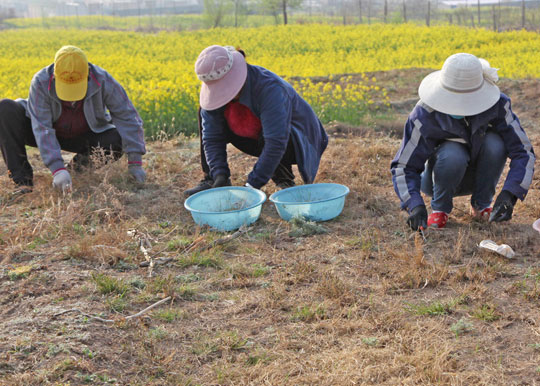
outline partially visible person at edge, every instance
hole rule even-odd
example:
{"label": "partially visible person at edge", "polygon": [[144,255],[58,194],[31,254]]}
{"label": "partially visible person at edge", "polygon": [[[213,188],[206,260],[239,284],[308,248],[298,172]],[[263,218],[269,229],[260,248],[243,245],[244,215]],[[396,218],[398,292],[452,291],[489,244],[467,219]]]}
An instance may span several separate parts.
{"label": "partially visible person at edge", "polygon": [[246,179],[246,185],[256,188],[262,188],[271,178],[280,189],[295,185],[292,165],[296,163],[304,183],[312,183],[316,176],[322,154],[327,146],[328,137],[321,123],[308,103],[298,95],[291,85],[275,74],[264,68],[246,63],[244,52],[233,48],[214,45],[203,50],[196,61],[195,71],[202,84],[200,94],[199,126],[201,142],[201,162],[204,178],[199,185],[186,191],[187,196],[210,188],[231,185],[231,174],[227,160],[226,145],[230,143],[243,152],[259,158]]}
{"label": "partially visible person at edge", "polygon": [[101,149],[105,154],[117,159],[125,152],[128,157],[128,169],[131,176],[138,182],[144,182],[146,175],[142,167],[142,155],[146,153],[142,120],[122,87],[111,75],[101,68],[88,62],[86,55],[81,49],[73,46],[64,46],[56,54],[54,63],[42,69],[33,76],[28,99],[19,99],[15,101],[7,99],[0,100],[0,148],[9,173],[16,186],[19,193],[26,193],[32,191],[33,181],[33,170],[28,160],[25,145],[39,148],[42,159],[53,175],[53,186],[63,191],[70,191],[72,183],[72,179],[62,157],[61,150],[76,153],[68,168],[77,170],[89,164],[91,152]]}
{"label": "partially visible person at edge", "polygon": [[[419,88],[419,101],[406,122],[402,144],[391,164],[394,188],[401,201],[401,207],[409,212],[407,223],[414,230],[430,227],[444,228],[453,207],[453,197],[471,195],[471,215],[476,218],[497,222],[510,220],[517,199],[524,200],[532,181],[535,159],[532,146],[516,115],[512,112],[510,98],[501,92],[495,84],[498,80],[497,69],[491,68],[488,62],[466,53],[458,53],[447,58],[441,70],[432,73],[423,79]],[[492,208],[491,203],[507,158],[511,158],[510,167],[505,182]],[[420,191],[431,197],[431,213],[429,217]]]}

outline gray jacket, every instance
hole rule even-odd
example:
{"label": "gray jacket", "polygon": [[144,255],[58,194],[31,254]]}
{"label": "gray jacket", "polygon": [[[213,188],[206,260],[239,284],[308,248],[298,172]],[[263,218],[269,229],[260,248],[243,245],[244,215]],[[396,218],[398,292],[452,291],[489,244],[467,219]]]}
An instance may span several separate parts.
{"label": "gray jacket", "polygon": [[[87,94],[84,100],[83,109],[88,125],[93,132],[98,133],[114,128],[118,130],[122,140],[123,151],[128,154],[130,160],[139,161],[146,152],[144,139],[143,122],[121,85],[108,73],[104,69],[89,63],[89,73]],[[17,100],[26,108],[26,114],[31,120],[33,132],[44,163],[52,172],[64,167],[64,162],[61,155],[61,150],[52,124],[61,116],[61,102],[55,92],[54,63],[35,73],[31,83],[28,100],[22,99]]]}

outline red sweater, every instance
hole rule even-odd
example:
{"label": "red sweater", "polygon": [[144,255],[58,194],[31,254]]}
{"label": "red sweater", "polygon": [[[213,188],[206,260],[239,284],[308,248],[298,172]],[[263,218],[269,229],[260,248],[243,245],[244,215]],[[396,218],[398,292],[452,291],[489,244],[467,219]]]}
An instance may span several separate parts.
{"label": "red sweater", "polygon": [[226,120],[231,131],[238,136],[245,137],[257,140],[260,136],[262,125],[260,119],[251,112],[248,107],[238,102],[230,102],[225,109],[224,114]]}
{"label": "red sweater", "polygon": [[73,104],[70,102],[62,101],[62,109],[61,114],[57,121],[53,123],[53,127],[56,131],[56,137],[67,139],[77,137],[91,130],[85,117],[83,109],[83,101],[78,101]]}

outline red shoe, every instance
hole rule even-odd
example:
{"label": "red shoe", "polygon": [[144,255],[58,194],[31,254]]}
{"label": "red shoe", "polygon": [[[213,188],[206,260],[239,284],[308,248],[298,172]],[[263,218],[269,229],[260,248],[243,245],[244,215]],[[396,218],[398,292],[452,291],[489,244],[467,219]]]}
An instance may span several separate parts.
{"label": "red shoe", "polygon": [[492,209],[491,207],[486,208],[482,210],[478,210],[472,207],[471,208],[471,214],[473,218],[479,220],[483,220],[487,221],[491,215]]}
{"label": "red shoe", "polygon": [[434,212],[428,216],[428,220],[427,223],[428,227],[433,228],[444,228],[448,220],[448,216],[449,215],[444,212]]}

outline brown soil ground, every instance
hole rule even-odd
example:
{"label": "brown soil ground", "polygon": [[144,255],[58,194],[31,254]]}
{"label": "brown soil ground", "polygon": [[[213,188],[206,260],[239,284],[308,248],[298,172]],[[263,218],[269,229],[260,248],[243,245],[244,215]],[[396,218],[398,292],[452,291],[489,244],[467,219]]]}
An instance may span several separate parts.
{"label": "brown soil ground", "polygon": [[[468,198],[458,198],[447,229],[427,231],[425,242],[407,228],[391,183],[389,164],[399,146],[403,120],[416,102],[416,87],[428,70],[410,69],[375,74],[379,82],[388,89],[392,108],[386,111],[387,119],[374,118],[371,124],[357,128],[338,123],[327,125],[332,138],[321,165],[317,181],[345,183],[351,190],[341,216],[323,224],[329,233],[304,237],[290,237],[291,224],[281,221],[271,203],[264,203],[261,219],[236,239],[219,246],[211,243],[224,235],[196,227],[183,205],[183,191],[199,180],[198,142],[181,138],[151,143],[145,161],[149,181],[141,187],[127,180],[125,159],[74,175],[74,193],[64,198],[50,190],[51,178],[34,151],[30,157],[36,171],[36,188],[32,194],[17,197],[2,165],[0,181],[0,385],[70,384],[169,385],[326,385],[390,384],[525,385],[540,383],[540,236],[530,226],[540,215],[540,179],[537,173],[526,201],[518,203],[511,222],[491,225],[470,219]],[[500,88],[513,98],[513,106],[536,149],[540,149],[539,79],[502,80]],[[127,233],[134,228],[148,240],[152,257],[173,259],[154,268],[152,278],[139,263],[145,260],[136,240]],[[231,149],[230,162],[234,167],[233,183],[242,184],[255,160]],[[513,260],[477,248],[483,238],[509,244],[517,253]],[[125,318],[168,296],[173,299],[132,320]],[[272,182],[263,189],[269,195],[276,190]],[[111,323],[96,320],[95,316],[115,321]]]}

